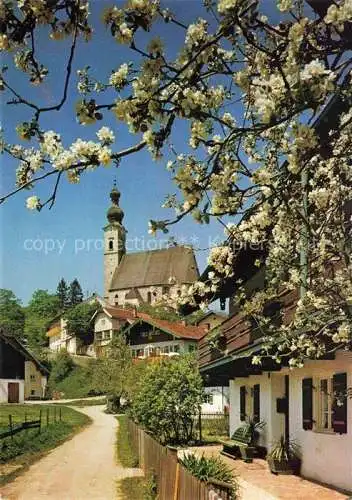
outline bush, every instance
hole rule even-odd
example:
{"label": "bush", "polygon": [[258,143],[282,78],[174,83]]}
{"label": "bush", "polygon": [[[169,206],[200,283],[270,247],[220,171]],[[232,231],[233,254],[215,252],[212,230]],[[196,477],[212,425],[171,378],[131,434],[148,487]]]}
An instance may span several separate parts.
{"label": "bush", "polygon": [[54,386],[50,385],[50,390],[55,390],[64,394],[64,398],[82,398],[95,395],[100,395],[96,392],[95,392],[92,380],[92,372],[90,367],[75,366],[74,368],[65,379],[58,383]]}
{"label": "bush", "polygon": [[60,351],[55,357],[52,363],[50,376],[49,381],[49,386],[54,385],[60,382],[66,378],[75,367],[74,362],[71,356],[65,351]]}
{"label": "bush", "polygon": [[204,456],[200,457],[189,453],[184,456],[179,462],[195,477],[204,482],[214,479],[227,483],[232,486],[232,499],[236,498],[236,494],[238,489],[238,486],[234,476],[230,468],[218,457],[210,457],[208,458]]}
{"label": "bush", "polygon": [[194,356],[182,356],[176,358],[163,360],[148,364],[145,370],[143,382],[139,387],[132,401],[132,416],[146,429],[150,432],[163,444],[176,444],[187,443],[194,438],[194,417],[199,411],[204,395],[202,382]]}

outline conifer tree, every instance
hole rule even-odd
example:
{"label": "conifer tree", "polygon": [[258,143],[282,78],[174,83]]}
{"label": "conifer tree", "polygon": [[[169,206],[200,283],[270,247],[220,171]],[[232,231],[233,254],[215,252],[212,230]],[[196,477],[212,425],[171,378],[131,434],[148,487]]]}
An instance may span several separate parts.
{"label": "conifer tree", "polygon": [[83,292],[80,284],[76,277],[71,283],[68,292],[68,297],[69,305],[72,306],[76,305],[82,302],[83,300]]}
{"label": "conifer tree", "polygon": [[69,289],[66,282],[64,278],[61,278],[61,279],[58,284],[56,294],[58,297],[60,301],[60,307],[63,309],[67,308],[69,304]]}

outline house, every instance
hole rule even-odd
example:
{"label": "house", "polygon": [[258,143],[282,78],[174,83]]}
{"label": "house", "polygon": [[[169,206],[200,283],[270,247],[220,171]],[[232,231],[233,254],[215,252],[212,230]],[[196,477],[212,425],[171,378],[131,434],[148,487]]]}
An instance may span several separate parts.
{"label": "house", "polygon": [[161,301],[163,296],[172,294],[180,285],[193,283],[199,276],[196,260],[192,248],[181,246],[129,253],[126,252],[126,236],[127,232],[122,222],[124,214],[119,205],[120,194],[115,185],[110,194],[112,204],[107,213],[108,224],[104,228],[104,299],[111,305],[121,307],[126,305],[138,306],[144,303],[154,305]]}
{"label": "house", "polygon": [[[54,352],[58,352],[64,350],[73,355],[81,355],[94,356],[93,339],[89,334],[84,340],[73,332],[69,332],[67,326],[67,321],[63,314],[58,314],[49,324],[46,334],[49,344],[49,349]],[[93,296],[83,302],[93,303],[97,302],[97,307],[105,305],[105,301],[96,295]]]}
{"label": "house", "polygon": [[135,310],[131,309],[126,309],[115,307],[105,306],[94,314],[92,321],[94,321],[94,354],[98,357],[103,353],[104,349],[110,342],[114,334],[121,330],[126,323],[132,323],[135,319],[137,314]]}
{"label": "house", "polygon": [[[352,351],[336,351],[319,360],[306,360],[303,368],[290,369],[285,363],[280,365],[268,357],[264,357],[260,366],[251,364],[253,356],[261,353],[263,343],[259,328],[243,315],[237,306],[233,306],[231,316],[219,326],[218,347],[209,342],[209,337],[205,336],[199,342],[199,360],[200,370],[207,385],[228,385],[230,401],[230,435],[244,422],[250,419],[266,422],[261,434],[259,443],[270,451],[271,446],[283,436],[294,441],[300,447],[302,458],[301,474],[306,477],[352,492],[352,400],[345,397],[348,388],[352,388]],[[269,314],[280,308],[282,321],[288,324],[297,303],[298,293],[294,290],[282,290],[272,308],[268,308]],[[251,266],[250,258],[247,253],[247,266],[235,267],[234,281],[246,268],[247,276],[246,288],[248,295],[264,285],[265,269],[255,270]],[[240,259],[246,259],[243,254]]]}
{"label": "house", "polygon": [[48,370],[14,337],[6,334],[0,330],[0,403],[22,403],[24,399],[35,398],[43,398],[45,394],[48,374]]}
{"label": "house", "polygon": [[223,314],[210,310],[206,312],[194,323],[198,326],[206,326],[208,330],[211,330],[222,323],[227,317],[225,314]]}
{"label": "house", "polygon": [[204,328],[190,325],[180,321],[174,322],[153,318],[147,314],[143,313],[138,313],[138,315],[131,324],[126,326],[122,331],[124,333],[132,351],[132,357],[135,359],[143,359],[157,357],[178,355],[196,351],[198,342],[206,333]]}

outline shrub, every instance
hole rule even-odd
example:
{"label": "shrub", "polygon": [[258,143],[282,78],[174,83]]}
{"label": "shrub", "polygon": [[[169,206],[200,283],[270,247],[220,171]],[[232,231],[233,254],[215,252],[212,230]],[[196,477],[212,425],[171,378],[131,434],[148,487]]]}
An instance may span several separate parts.
{"label": "shrub", "polygon": [[180,459],[180,463],[195,477],[204,482],[214,479],[227,483],[232,486],[232,499],[236,498],[238,487],[236,480],[230,468],[218,457],[205,457],[203,454],[200,458],[191,453],[184,455],[183,459]]}
{"label": "shrub", "polygon": [[194,356],[183,356],[176,358],[163,360],[147,365],[142,382],[132,401],[132,415],[141,425],[155,436],[162,444],[173,444],[186,443],[194,438],[194,417],[199,411],[204,395],[202,382]]}

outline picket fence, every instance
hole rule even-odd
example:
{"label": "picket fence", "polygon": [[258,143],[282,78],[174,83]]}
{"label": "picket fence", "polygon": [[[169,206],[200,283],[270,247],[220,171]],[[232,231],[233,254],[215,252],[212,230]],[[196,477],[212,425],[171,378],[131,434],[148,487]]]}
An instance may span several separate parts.
{"label": "picket fence", "polygon": [[211,480],[207,483],[200,481],[189,473],[178,461],[177,455],[177,451],[163,446],[131,420],[128,420],[128,430],[132,447],[139,460],[139,464],[146,476],[153,474],[156,480],[158,493],[158,500],[232,500],[232,490],[230,485],[215,480]]}

